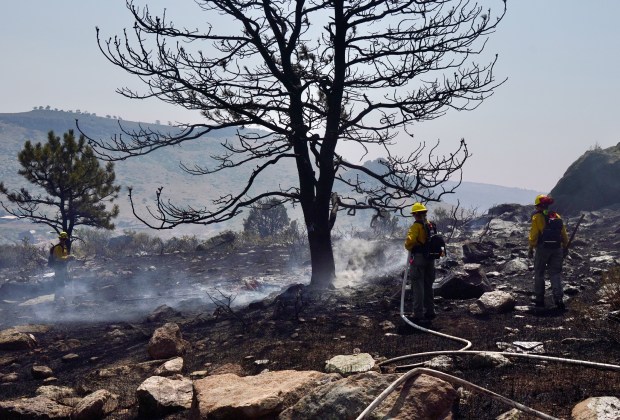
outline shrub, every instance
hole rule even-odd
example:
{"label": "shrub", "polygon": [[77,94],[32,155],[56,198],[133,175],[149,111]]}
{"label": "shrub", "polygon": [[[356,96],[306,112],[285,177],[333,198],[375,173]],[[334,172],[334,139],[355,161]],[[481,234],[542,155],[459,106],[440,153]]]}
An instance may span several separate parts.
{"label": "shrub", "polygon": [[47,264],[47,255],[49,251],[46,246],[44,247],[37,247],[33,244],[31,244],[28,238],[24,238],[20,242],[13,245],[3,245],[3,249],[0,255],[0,268],[18,267],[20,274],[28,272],[34,269],[39,269],[43,267]]}

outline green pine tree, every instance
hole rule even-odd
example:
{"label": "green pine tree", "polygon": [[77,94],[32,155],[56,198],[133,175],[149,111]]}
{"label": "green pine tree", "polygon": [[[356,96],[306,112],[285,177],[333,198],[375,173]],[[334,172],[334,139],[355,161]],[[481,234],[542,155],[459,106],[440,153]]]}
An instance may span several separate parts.
{"label": "green pine tree", "polygon": [[9,213],[17,217],[30,219],[34,223],[50,225],[56,232],[66,231],[70,237],[75,227],[79,225],[107,229],[114,229],[112,219],[118,216],[119,208],[115,203],[110,210],[106,210],[106,202],[112,203],[117,197],[121,187],[114,184],[115,176],[113,162],[108,162],[103,168],[82,134],[76,142],[73,130],[69,130],[62,138],[55,136],[53,131],[49,131],[47,142],[33,145],[31,141],[26,141],[23,148],[17,156],[22,168],[17,172],[45,193],[32,193],[25,188],[11,191],[4,184],[0,182],[0,198],[3,194],[11,205],[0,200],[0,205]]}

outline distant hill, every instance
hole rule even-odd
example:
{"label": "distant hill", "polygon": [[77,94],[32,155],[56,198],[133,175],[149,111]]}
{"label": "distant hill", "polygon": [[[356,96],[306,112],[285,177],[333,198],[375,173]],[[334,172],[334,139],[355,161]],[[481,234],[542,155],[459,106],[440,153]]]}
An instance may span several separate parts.
{"label": "distant hill", "polygon": [[[246,180],[252,168],[243,168],[234,172],[222,172],[207,176],[192,177],[181,170],[178,163],[183,162],[189,166],[206,165],[209,157],[222,151],[221,142],[227,138],[234,139],[235,129],[220,131],[198,141],[188,142],[180,146],[161,149],[144,156],[116,162],[115,167],[118,183],[124,187],[133,186],[139,207],[138,212],[145,213],[145,206],[153,203],[157,187],[164,186],[163,195],[175,202],[201,207],[222,196],[238,190],[238,186]],[[11,188],[28,185],[17,173],[19,166],[16,157],[26,140],[45,143],[48,131],[52,130],[59,136],[70,129],[75,129],[77,118],[81,129],[93,138],[108,138],[120,132],[119,123],[127,130],[136,130],[142,127],[163,131],[174,129],[170,126],[118,120],[84,113],[37,109],[32,111],[20,113],[0,113],[0,179]],[[459,200],[463,209],[475,209],[482,213],[495,204],[507,203],[530,204],[537,192],[529,190],[487,184],[463,182],[457,193],[445,197],[445,203],[454,204]],[[254,187],[258,190],[296,178],[296,169],[290,160],[273,168],[268,178],[263,180]],[[119,228],[143,226],[133,217],[124,189],[119,200],[121,214],[116,223]],[[227,226],[240,226],[243,216]],[[228,225],[208,228],[220,230]],[[203,231],[206,229],[193,227],[193,231]],[[375,161],[368,161],[365,165],[374,165]]]}

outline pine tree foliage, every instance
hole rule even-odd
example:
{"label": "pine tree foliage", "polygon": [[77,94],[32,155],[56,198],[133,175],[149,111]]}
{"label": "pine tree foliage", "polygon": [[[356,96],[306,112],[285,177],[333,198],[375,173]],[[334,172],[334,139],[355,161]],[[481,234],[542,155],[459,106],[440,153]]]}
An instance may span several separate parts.
{"label": "pine tree foliage", "polygon": [[22,168],[17,172],[37,188],[37,193],[24,188],[11,191],[4,183],[0,183],[0,197],[5,196],[8,202],[0,201],[0,205],[9,213],[17,217],[30,219],[34,223],[50,225],[56,232],[65,231],[70,235],[77,225],[108,229],[114,229],[112,221],[119,213],[118,205],[113,204],[109,211],[106,206],[117,198],[121,187],[114,184],[115,179],[114,164],[109,162],[102,167],[92,148],[87,144],[83,135],[76,140],[73,130],[69,130],[61,139],[50,130],[46,144],[26,142],[17,157]]}

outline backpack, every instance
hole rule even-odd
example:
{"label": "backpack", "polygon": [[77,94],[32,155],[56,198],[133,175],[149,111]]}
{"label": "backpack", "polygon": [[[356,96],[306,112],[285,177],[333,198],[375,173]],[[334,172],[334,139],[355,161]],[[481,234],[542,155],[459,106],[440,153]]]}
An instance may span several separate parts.
{"label": "backpack", "polygon": [[429,222],[425,223],[421,221],[415,223],[419,223],[423,224],[425,230],[427,235],[427,240],[422,247],[422,251],[423,255],[427,258],[434,259],[438,259],[441,257],[446,255],[446,244],[444,239],[442,235],[438,234],[436,227],[433,223]]}
{"label": "backpack", "polygon": [[52,245],[49,252],[47,264],[48,264],[48,267],[53,268],[55,267],[57,262],[54,253],[54,248],[59,245]]}
{"label": "backpack", "polygon": [[537,242],[545,248],[560,248],[561,244],[562,238],[561,234],[563,226],[563,221],[556,212],[550,212],[547,214],[543,213],[545,220],[545,227],[542,232]]}

